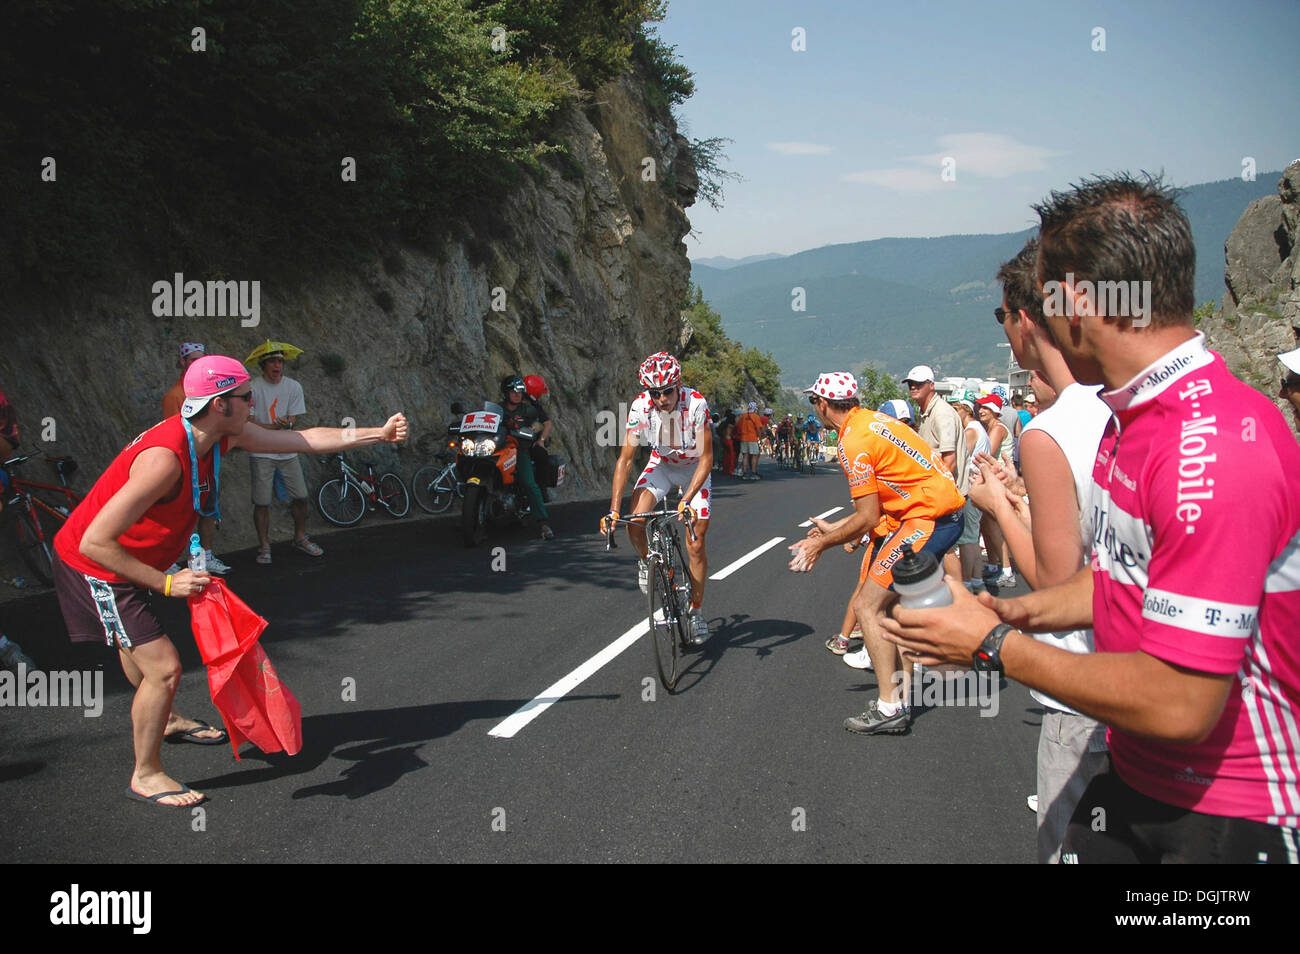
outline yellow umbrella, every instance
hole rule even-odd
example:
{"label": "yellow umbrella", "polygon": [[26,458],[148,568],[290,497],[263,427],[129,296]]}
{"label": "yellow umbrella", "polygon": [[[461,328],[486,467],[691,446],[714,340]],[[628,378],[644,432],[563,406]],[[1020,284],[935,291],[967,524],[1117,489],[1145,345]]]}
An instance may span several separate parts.
{"label": "yellow umbrella", "polygon": [[282,352],[287,360],[293,360],[305,352],[301,349],[288,343],[268,340],[254,349],[250,355],[245,359],[244,364],[250,366],[255,366],[260,359],[269,353]]}

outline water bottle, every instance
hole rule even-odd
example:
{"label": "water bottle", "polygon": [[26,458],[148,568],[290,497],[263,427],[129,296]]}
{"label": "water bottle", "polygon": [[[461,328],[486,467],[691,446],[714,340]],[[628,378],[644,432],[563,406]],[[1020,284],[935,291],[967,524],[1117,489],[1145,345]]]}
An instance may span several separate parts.
{"label": "water bottle", "polygon": [[[951,605],[953,601],[951,590],[945,582],[942,564],[930,553],[915,554],[908,543],[902,546],[902,557],[893,567],[894,590],[899,594],[899,604],[906,609],[933,609]],[[913,663],[914,682],[919,681],[924,673],[920,663]],[[968,668],[944,664],[933,668],[944,671]]]}
{"label": "water bottle", "polygon": [[190,539],[188,567],[191,571],[198,572],[206,572],[206,567],[205,550],[203,549],[198,533],[193,533]]}
{"label": "water bottle", "polygon": [[916,555],[909,544],[902,544],[902,557],[893,567],[894,588],[900,597],[900,604],[906,609],[929,609],[951,605],[953,601],[951,591],[943,579],[943,568],[933,555],[925,552]]}

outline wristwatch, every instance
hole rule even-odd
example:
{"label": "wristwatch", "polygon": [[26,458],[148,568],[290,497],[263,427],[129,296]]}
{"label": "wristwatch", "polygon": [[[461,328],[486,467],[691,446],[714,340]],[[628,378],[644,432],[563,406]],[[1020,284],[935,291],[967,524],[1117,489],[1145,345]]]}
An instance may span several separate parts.
{"label": "wristwatch", "polygon": [[1003,663],[1000,656],[1001,647],[1008,633],[1016,628],[1006,623],[1000,623],[992,629],[982,642],[980,646],[973,654],[973,670],[983,672],[1004,672]]}

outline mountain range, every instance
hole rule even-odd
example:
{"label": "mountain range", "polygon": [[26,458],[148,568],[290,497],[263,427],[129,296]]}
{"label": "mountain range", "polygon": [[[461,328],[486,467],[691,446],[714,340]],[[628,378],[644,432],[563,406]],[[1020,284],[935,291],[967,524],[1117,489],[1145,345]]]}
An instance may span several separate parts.
{"label": "mountain range", "polygon": [[[886,239],[826,246],[785,256],[765,255],[739,259],[703,259],[692,262],[692,280],[699,285],[706,300],[721,314],[725,333],[744,345],[773,353],[787,385],[806,385],[819,371],[860,367],[869,362],[900,376],[916,364],[930,364],[938,374],[1004,378],[1008,357],[1004,336],[991,314],[1002,298],[994,276],[999,265],[1017,253],[1033,230],[1010,233]],[[1280,172],[1268,172],[1248,182],[1234,179],[1185,187],[1179,198],[1191,224],[1197,249],[1196,302],[1217,301],[1224,293],[1224,242],[1251,200],[1274,193]],[[800,288],[804,310],[794,310]]]}

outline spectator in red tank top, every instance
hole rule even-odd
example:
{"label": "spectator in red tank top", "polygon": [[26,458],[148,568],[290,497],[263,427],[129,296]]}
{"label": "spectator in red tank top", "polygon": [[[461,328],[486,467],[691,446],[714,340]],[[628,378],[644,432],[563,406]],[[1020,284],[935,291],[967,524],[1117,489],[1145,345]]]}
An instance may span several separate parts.
{"label": "spectator in red tank top", "polygon": [[[248,373],[236,359],[211,355],[192,363],[184,378],[186,398],[179,416],[168,418],[132,441],[110,465],[56,536],[56,592],[73,641],[103,640],[117,649],[124,672],[137,690],[132,705],[135,764],[127,790],[129,797],[171,807],[192,806],[206,797],[169,777],[161,765],[161,744],[168,731],[206,742],[171,709],[181,672],[178,654],[149,608],[150,591],[181,599],[203,591],[209,574],[185,569],[173,574],[164,571],[184,546],[200,515],[216,515],[221,459],[228,450],[333,453],[361,445],[405,440],[407,429],[404,417],[397,413],[381,427],[357,428],[353,440],[345,439],[343,429],[315,428],[302,431],[274,431],[246,426],[252,397]],[[219,730],[211,741],[224,741]]]}

